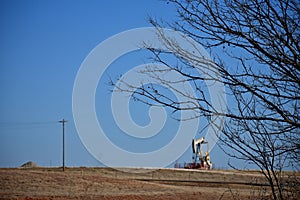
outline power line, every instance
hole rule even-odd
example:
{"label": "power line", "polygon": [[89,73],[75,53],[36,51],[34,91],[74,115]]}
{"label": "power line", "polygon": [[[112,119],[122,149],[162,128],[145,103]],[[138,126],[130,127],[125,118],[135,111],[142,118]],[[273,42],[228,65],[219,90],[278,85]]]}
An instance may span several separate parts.
{"label": "power line", "polygon": [[64,119],[63,118],[60,122],[59,120],[59,123],[62,123],[62,127],[63,139],[63,153],[62,158],[63,156],[62,160],[63,159],[62,161],[63,165],[63,171],[65,171],[65,123],[68,121]]}
{"label": "power line", "polygon": [[7,126],[22,125],[41,125],[54,124],[58,122],[56,121],[42,121],[26,122],[19,122],[13,121],[15,122],[0,122],[0,126]]}
{"label": "power line", "polygon": [[57,124],[57,121],[46,121],[44,122],[0,122],[0,128],[3,129],[27,129],[38,128],[50,126]]}

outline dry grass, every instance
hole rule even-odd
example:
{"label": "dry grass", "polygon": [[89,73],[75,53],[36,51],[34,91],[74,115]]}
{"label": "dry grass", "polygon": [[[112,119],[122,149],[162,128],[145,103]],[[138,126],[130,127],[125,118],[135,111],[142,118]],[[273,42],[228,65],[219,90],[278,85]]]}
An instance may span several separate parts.
{"label": "dry grass", "polygon": [[[262,189],[267,187],[258,185],[265,185],[264,180],[258,172],[213,171],[181,170],[162,169],[154,171],[144,169],[143,173],[127,173],[108,168],[69,168],[64,172],[59,168],[37,168],[25,169],[21,168],[19,169],[0,169],[0,199],[201,199],[232,199],[235,197],[242,199],[256,199],[254,197],[261,194]],[[263,196],[268,196],[268,191],[264,190]],[[136,172],[142,169],[131,169],[131,172]]]}

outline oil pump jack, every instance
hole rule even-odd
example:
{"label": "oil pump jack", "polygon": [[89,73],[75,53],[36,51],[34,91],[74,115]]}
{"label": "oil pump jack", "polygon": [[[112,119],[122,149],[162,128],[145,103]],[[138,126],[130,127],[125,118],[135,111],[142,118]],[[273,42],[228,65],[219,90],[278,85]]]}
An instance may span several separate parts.
{"label": "oil pump jack", "polygon": [[211,169],[212,165],[211,161],[210,163],[210,158],[208,148],[204,155],[202,155],[202,152],[201,145],[205,144],[208,145],[208,142],[206,142],[204,137],[201,138],[197,140],[193,139],[192,142],[193,158],[193,162],[189,163],[187,163],[184,167],[184,168],[189,169]]}

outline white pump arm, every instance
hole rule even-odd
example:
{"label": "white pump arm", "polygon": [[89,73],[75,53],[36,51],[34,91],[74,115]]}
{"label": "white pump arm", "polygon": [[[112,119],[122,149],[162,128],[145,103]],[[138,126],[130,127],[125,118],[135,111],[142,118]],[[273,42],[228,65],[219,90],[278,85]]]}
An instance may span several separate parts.
{"label": "white pump arm", "polygon": [[200,144],[204,143],[205,142],[205,138],[203,137],[197,140],[193,139],[192,142],[193,153],[195,153],[197,148],[197,145]]}

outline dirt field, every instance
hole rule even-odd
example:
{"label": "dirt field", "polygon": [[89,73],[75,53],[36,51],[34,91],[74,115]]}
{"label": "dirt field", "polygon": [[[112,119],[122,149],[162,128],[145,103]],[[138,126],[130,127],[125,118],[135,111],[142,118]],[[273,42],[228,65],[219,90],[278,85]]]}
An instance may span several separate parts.
{"label": "dirt field", "polygon": [[0,199],[84,199],[130,199],[135,200],[144,199],[148,200],[153,199],[159,199],[163,200],[168,199],[241,199],[255,199],[262,196],[269,197],[267,186],[262,176],[257,172],[216,171],[211,171],[168,169],[151,170],[139,169],[128,169],[129,173],[108,168],[67,168],[64,173],[61,168],[19,168],[17,169],[0,169]]}

